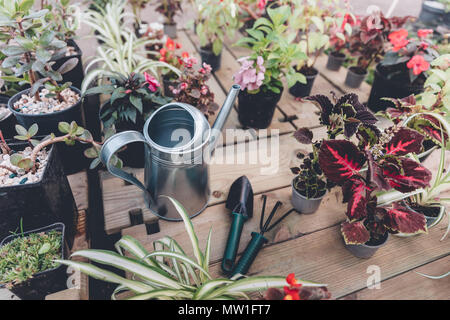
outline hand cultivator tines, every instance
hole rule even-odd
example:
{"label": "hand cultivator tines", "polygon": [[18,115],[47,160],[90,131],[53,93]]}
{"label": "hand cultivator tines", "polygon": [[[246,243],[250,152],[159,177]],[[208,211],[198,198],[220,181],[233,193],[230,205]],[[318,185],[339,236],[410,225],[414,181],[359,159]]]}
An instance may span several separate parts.
{"label": "hand cultivator tines", "polygon": [[243,275],[247,273],[251,265],[264,244],[268,242],[268,239],[263,234],[271,230],[276,226],[292,212],[296,209],[292,208],[284,214],[277,220],[271,225],[270,224],[275,214],[278,209],[283,203],[278,200],[265,222],[264,221],[265,210],[267,197],[266,195],[262,195],[263,203],[260,221],[260,232],[252,232],[252,238],[246,248],[232,272],[232,276],[239,274]]}

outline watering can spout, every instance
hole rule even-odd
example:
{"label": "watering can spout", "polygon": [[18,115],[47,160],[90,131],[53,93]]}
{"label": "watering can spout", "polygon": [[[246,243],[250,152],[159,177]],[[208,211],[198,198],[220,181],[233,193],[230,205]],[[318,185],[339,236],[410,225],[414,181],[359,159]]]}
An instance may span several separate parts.
{"label": "watering can spout", "polygon": [[233,107],[236,98],[241,88],[239,84],[234,84],[231,88],[215,121],[213,125],[209,143],[210,152],[212,153],[214,150],[218,139],[224,126]]}

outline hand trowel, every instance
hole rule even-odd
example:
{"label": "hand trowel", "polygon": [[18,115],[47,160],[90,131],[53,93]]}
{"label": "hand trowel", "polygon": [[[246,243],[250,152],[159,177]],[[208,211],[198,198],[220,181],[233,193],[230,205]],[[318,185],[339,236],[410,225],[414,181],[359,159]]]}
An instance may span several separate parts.
{"label": "hand trowel", "polygon": [[246,176],[240,176],[232,185],[230,189],[226,203],[226,208],[232,211],[232,222],[221,267],[224,273],[229,274],[233,270],[239,244],[243,227],[245,221],[252,217],[253,213],[253,191],[250,182]]}

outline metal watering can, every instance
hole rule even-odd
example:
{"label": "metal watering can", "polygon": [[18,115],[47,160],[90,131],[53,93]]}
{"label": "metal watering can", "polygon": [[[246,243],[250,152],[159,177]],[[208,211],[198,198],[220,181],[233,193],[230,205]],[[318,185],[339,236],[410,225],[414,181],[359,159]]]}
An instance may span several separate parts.
{"label": "metal watering can", "polygon": [[[165,220],[178,221],[182,219],[171,202],[165,196],[169,196],[179,201],[191,217],[198,215],[206,208],[210,195],[208,166],[205,160],[212,154],[216,145],[218,138],[232,108],[237,95],[240,89],[240,85],[233,85],[229,92],[212,128],[202,112],[188,104],[174,102],[165,105],[156,110],[147,120],[142,133],[135,131],[127,131],[116,134],[108,139],[102,146],[100,157],[102,162],[111,174],[137,186],[143,190],[146,203],[150,210],[157,216]],[[118,151],[126,145],[135,142],[141,142],[145,144],[145,180],[143,184],[133,175],[113,166],[110,162],[111,157]]]}

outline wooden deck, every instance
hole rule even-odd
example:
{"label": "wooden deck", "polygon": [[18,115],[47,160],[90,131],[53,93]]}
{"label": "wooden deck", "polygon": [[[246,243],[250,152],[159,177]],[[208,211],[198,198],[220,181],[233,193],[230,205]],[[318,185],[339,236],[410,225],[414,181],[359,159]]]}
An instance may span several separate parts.
{"label": "wooden deck", "polygon": [[[300,278],[328,284],[334,298],[341,299],[448,299],[450,295],[450,277],[439,280],[431,280],[419,275],[415,271],[433,275],[438,275],[449,271],[449,239],[440,240],[447,226],[445,221],[429,231],[429,234],[405,238],[391,237],[386,246],[382,248],[369,260],[357,259],[345,249],[338,226],[345,218],[341,192],[336,188],[325,197],[318,211],[311,215],[292,214],[280,225],[267,235],[270,241],[259,254],[248,274],[255,275],[286,275],[293,272]],[[279,214],[291,208],[291,182],[293,178],[289,168],[299,163],[295,153],[306,149],[291,136],[297,127],[308,127],[313,129],[316,139],[325,136],[325,128],[320,126],[316,107],[312,104],[295,101],[286,88],[277,107],[273,122],[268,131],[245,130],[238,123],[236,110],[232,111],[225,128],[238,129],[241,135],[232,141],[224,141],[215,154],[220,154],[232,148],[235,155],[248,158],[251,153],[257,152],[259,148],[266,148],[267,155],[276,154],[279,168],[262,175],[261,164],[212,164],[210,170],[212,195],[209,206],[202,214],[192,220],[202,246],[204,245],[209,229],[213,228],[211,260],[211,270],[214,275],[220,276],[220,262],[224,249],[231,220],[230,215],[224,204],[231,183],[241,175],[246,175],[251,182],[255,195],[254,216],[244,226],[239,252],[243,251],[250,238],[250,233],[258,229],[262,193],[268,196],[267,208],[273,206],[277,200],[284,202]],[[188,254],[191,249],[182,223],[159,220],[145,207],[141,191],[106,173],[101,174],[105,221],[105,230],[109,235],[118,232],[136,237],[151,251],[151,242],[163,236],[171,236],[184,245]],[[220,105],[233,82],[232,75],[240,68],[236,59],[247,54],[246,50],[232,46],[233,41],[228,41],[225,46],[222,55],[222,67],[208,83],[216,95],[216,100]],[[364,83],[361,89],[350,91],[344,84],[346,70],[342,68],[339,72],[325,70],[326,57],[321,57],[317,64],[320,73],[315,82],[312,94],[327,94],[331,91],[341,94],[348,92],[356,92],[364,102],[367,98],[371,87]],[[177,39],[186,51],[198,57],[196,35],[180,30]],[[367,289],[368,266],[380,267],[381,289]],[[270,143],[275,138],[279,143],[279,150],[271,150]],[[432,166],[437,164],[437,159],[433,156],[426,161]],[[133,169],[135,175],[142,178],[143,170]],[[238,148],[244,141],[252,141],[244,148]],[[264,146],[257,146],[262,141],[269,142]]]}

